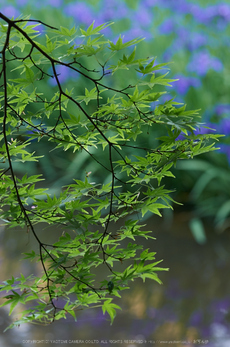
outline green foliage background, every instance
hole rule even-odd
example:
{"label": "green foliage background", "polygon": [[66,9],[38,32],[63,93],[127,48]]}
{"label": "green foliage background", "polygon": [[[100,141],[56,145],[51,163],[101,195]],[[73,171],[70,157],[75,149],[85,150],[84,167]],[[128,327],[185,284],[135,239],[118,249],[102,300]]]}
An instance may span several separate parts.
{"label": "green foliage background", "polygon": [[[186,111],[184,107],[172,100],[154,104],[164,93],[158,86],[168,86],[173,81],[159,72],[166,64],[155,64],[155,58],[136,58],[136,47],[127,53],[120,52],[139,43],[140,39],[133,39],[125,43],[120,36],[114,43],[99,33],[110,24],[106,23],[96,27],[92,24],[85,30],[62,28],[58,29],[40,22],[47,30],[46,35],[39,36],[35,26],[28,18],[12,20],[1,14],[1,78],[2,88],[0,101],[2,110],[0,139],[1,167],[1,220],[10,227],[19,227],[33,235],[38,245],[38,251],[26,252],[25,258],[41,262],[44,275],[12,278],[1,285],[1,291],[11,293],[4,296],[3,306],[10,305],[10,315],[18,304],[27,306],[20,316],[10,327],[30,322],[46,324],[70,315],[77,319],[76,312],[85,307],[101,306],[103,313],[108,312],[112,323],[119,306],[112,301],[136,278],[149,279],[162,283],[155,272],[165,270],[157,265],[161,262],[155,260],[155,252],[142,248],[141,238],[154,239],[150,231],[143,230],[144,225],[139,222],[146,213],[161,215],[160,209],[171,208],[171,191],[161,183],[164,177],[174,177],[170,169],[180,159],[187,159],[212,150],[218,136],[193,133],[197,123],[197,111]],[[37,185],[44,179],[30,172],[38,169],[34,167],[27,172],[31,163],[41,163],[41,157],[56,149],[62,153],[69,153],[80,160],[82,152],[94,166],[91,172],[86,171],[78,177],[79,168],[65,187],[59,183],[58,194]],[[62,235],[52,244],[40,237],[41,222],[62,229]],[[62,84],[58,71],[59,67],[74,71],[79,76],[76,83]],[[163,135],[151,144],[140,144],[139,135],[146,132],[152,139],[151,129],[159,126]],[[56,87],[46,93],[43,87],[52,77],[56,82]],[[106,268],[109,275],[104,279],[98,278],[96,268]],[[128,77],[130,69],[134,69],[141,75],[137,80]],[[128,73],[124,79],[110,83],[122,71]],[[122,223],[115,231],[110,226]],[[80,44],[74,43],[78,38],[82,39]],[[178,138],[181,133],[183,138]]]}
{"label": "green foliage background", "polygon": [[[229,225],[230,200],[229,191],[226,187],[229,175],[229,138],[228,134],[229,124],[229,57],[228,40],[230,28],[229,21],[229,5],[227,1],[220,1],[211,0],[204,2],[200,0],[192,1],[156,1],[147,0],[137,1],[122,0],[106,2],[102,0],[74,1],[40,1],[39,6],[28,1],[19,1],[9,0],[2,11],[16,16],[22,14],[36,17],[55,26],[57,21],[61,26],[69,28],[74,25],[83,29],[94,20],[97,25],[108,21],[115,22],[113,26],[106,29],[106,33],[111,40],[118,38],[120,34],[129,40],[137,36],[146,37],[146,40],[139,44],[140,48],[136,54],[137,58],[141,56],[157,57],[160,62],[170,62],[171,78],[175,78],[180,80],[174,83],[174,89],[167,88],[167,94],[164,101],[176,96],[176,101],[186,103],[189,109],[197,108],[201,110],[202,121],[217,132],[227,135],[221,139],[221,152],[202,156],[199,160],[190,163],[182,162],[177,164],[177,178],[172,184],[172,188],[176,188],[177,193],[174,197],[192,207],[193,212],[199,219],[204,218],[215,223],[218,231],[226,230]],[[92,168],[83,152],[80,158],[69,154],[64,156],[57,152],[52,152],[50,156],[40,161],[40,169],[45,175],[54,192],[62,184],[69,181],[76,171],[77,161],[80,175],[84,176],[85,171],[101,175],[99,166]],[[156,130],[156,136],[150,138],[147,134],[140,137],[140,142],[153,147],[157,144],[155,139],[163,134],[159,126]],[[71,75],[62,70],[61,74],[68,85],[75,86],[78,78],[77,74]],[[118,71],[114,76],[113,83],[115,87],[121,84],[125,83],[123,71]],[[49,93],[53,84],[49,82],[43,85],[44,90]],[[129,76],[131,82],[136,79],[136,71],[132,71]],[[86,85],[83,81],[79,92],[83,92]],[[29,171],[34,168],[30,164]]]}

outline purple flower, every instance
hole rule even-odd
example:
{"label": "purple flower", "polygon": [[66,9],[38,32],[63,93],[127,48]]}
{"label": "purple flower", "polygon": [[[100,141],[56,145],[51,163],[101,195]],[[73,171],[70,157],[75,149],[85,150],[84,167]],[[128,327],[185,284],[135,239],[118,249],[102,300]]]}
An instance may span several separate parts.
{"label": "purple flower", "polygon": [[216,124],[208,122],[205,122],[205,126],[202,126],[202,125],[193,132],[197,135],[202,134],[208,134],[212,133],[216,131]]}
{"label": "purple flower", "polygon": [[218,144],[219,150],[221,152],[225,154],[228,159],[229,164],[230,162],[230,146],[226,144]]}
{"label": "purple flower", "polygon": [[94,21],[94,15],[90,7],[91,6],[89,6],[82,2],[73,2],[75,3],[70,3],[65,6],[64,8],[64,12],[69,16],[71,16],[79,22],[84,24],[89,25]]}
{"label": "purple flower", "polygon": [[192,87],[197,88],[201,86],[201,82],[198,78],[192,77],[188,77],[181,75],[177,75],[174,77],[180,80],[178,81],[174,84],[174,88],[176,89],[177,93],[181,95],[185,95],[188,91],[190,87]]}
{"label": "purple flower", "polygon": [[208,25],[212,23],[212,21],[218,17],[220,17],[223,21],[228,22],[230,21],[230,6],[224,3],[220,4],[211,6],[207,6],[204,8],[200,8],[200,7],[196,5],[191,5],[190,10],[193,15],[198,22]]}
{"label": "purple flower", "polygon": [[226,4],[222,3],[217,5],[211,6],[206,10],[206,15],[207,19],[211,21],[212,20],[216,18],[216,17],[220,17],[223,21],[228,22],[230,21],[230,6]]}
{"label": "purple flower", "polygon": [[201,8],[199,5],[195,4],[191,4],[189,8],[189,11],[195,19],[197,21],[202,23],[205,19],[206,15],[206,8]]}
{"label": "purple flower", "polygon": [[217,58],[213,56],[211,56],[207,50],[202,50],[204,51],[195,52],[192,56],[191,60],[187,67],[187,70],[193,72],[197,73],[200,76],[205,76],[208,71],[208,70],[212,69],[216,71],[220,71],[223,69],[223,65],[221,61]]}
{"label": "purple flower", "polygon": [[230,310],[230,299],[228,298],[221,298],[223,299],[215,300],[213,303],[213,307],[214,311],[219,311],[223,313],[223,314],[227,314]]}
{"label": "purple flower", "polygon": [[140,37],[144,37],[145,39],[145,40],[153,38],[151,33],[146,31],[140,27],[136,26],[137,27],[132,28],[128,31],[125,33],[124,38],[125,38],[124,42]]}
{"label": "purple flower", "polygon": [[135,11],[135,15],[133,20],[134,22],[134,23],[144,26],[144,27],[149,26],[150,26],[153,20],[152,17],[152,12],[141,6]]}
{"label": "purple flower", "polygon": [[[63,65],[57,65],[56,68],[56,70],[58,77],[59,82],[62,83],[66,81],[70,76],[70,68],[67,67]],[[50,79],[49,82],[51,85],[56,86],[57,84],[55,77],[53,76],[54,77]]]}
{"label": "purple flower", "polygon": [[28,0],[17,0],[17,4],[18,8],[20,6],[25,6],[28,2]]}
{"label": "purple flower", "polygon": [[1,8],[1,12],[6,16],[10,18],[15,17],[13,18],[17,18],[20,14],[20,12],[14,7],[10,5],[6,6],[5,6]]}
{"label": "purple flower", "polygon": [[160,26],[159,29],[159,33],[162,34],[166,35],[170,34],[175,31],[175,25],[174,21],[170,18],[166,19]]}
{"label": "purple flower", "polygon": [[191,325],[196,327],[200,327],[202,323],[203,319],[203,314],[201,310],[199,309],[195,311],[194,311],[191,316],[189,320],[189,326]]}
{"label": "purple flower", "polygon": [[49,0],[48,2],[51,6],[56,7],[56,8],[61,7],[62,3],[62,0]]}
{"label": "purple flower", "polygon": [[[190,37],[191,33],[190,32],[187,28],[183,26],[178,26],[174,21],[174,25],[173,30],[176,36],[176,37],[167,51],[170,51],[172,54],[173,55],[180,50],[183,49],[188,46],[188,42],[190,42]],[[165,27],[163,27],[163,32],[165,29]],[[161,26],[160,29],[161,31]]]}
{"label": "purple flower", "polygon": [[214,300],[212,303],[211,308],[210,306],[212,317],[213,315],[213,322],[223,324],[227,323],[226,320],[226,314],[227,316],[230,312],[230,302],[228,298],[224,298],[220,300]]}
{"label": "purple flower", "polygon": [[230,110],[230,104],[220,104],[215,107],[215,111],[218,116],[223,114],[225,113],[229,114]]}
{"label": "purple flower", "polygon": [[[212,123],[207,123],[206,121],[205,126],[204,128],[201,123],[200,127],[198,124],[197,126],[195,130],[194,129],[194,134],[196,135],[209,134],[213,132],[214,131],[215,131],[216,126]],[[184,133],[182,133],[176,138],[176,142],[178,140],[184,140],[185,138],[185,137]],[[208,129],[209,128],[211,129]]]}
{"label": "purple flower", "polygon": [[219,128],[219,130],[217,130],[223,134],[228,135],[230,135],[230,118],[224,118],[221,122]]}
{"label": "purple flower", "polygon": [[[178,41],[177,44],[179,43],[181,46],[185,43],[187,43],[188,38],[190,35],[190,30],[187,28],[183,26],[178,26],[176,33],[178,37],[177,40]],[[176,49],[176,44],[175,47]]]}
{"label": "purple flower", "polygon": [[218,7],[218,15],[222,17],[227,21],[229,22],[230,20],[230,6],[225,3],[221,4]]}
{"label": "purple flower", "polygon": [[147,7],[151,7],[155,6],[159,3],[162,3],[162,0],[145,0],[145,2],[144,6]]}
{"label": "purple flower", "polygon": [[[130,8],[129,10],[125,3],[111,0],[100,4],[100,7],[98,7],[98,11],[96,21],[98,21],[99,19],[100,24],[110,21],[118,20],[122,18],[130,18],[131,13],[130,12]],[[103,9],[103,10],[100,9],[104,8]]]}
{"label": "purple flower", "polygon": [[206,43],[207,45],[207,38],[204,34],[195,32],[197,33],[192,33],[188,39],[188,49],[191,51],[195,50],[200,47],[205,45]]}

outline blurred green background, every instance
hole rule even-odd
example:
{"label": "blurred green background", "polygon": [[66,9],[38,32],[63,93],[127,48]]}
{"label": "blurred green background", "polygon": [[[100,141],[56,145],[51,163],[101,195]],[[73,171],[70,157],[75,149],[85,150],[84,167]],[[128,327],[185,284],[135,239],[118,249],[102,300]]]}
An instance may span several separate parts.
{"label": "blurred green background", "polygon": [[[204,0],[87,0],[83,1],[61,0],[48,0],[32,1],[28,0],[6,1],[0,0],[1,12],[9,17],[27,15],[57,27],[88,27],[94,20],[96,25],[108,22],[115,22],[112,26],[104,30],[104,34],[114,41],[121,35],[127,41],[137,37],[146,37],[138,46],[137,53],[139,57],[157,57],[156,63],[169,62],[170,73],[168,77],[178,79],[162,98],[169,99],[173,97],[179,102],[186,103],[188,109],[200,109],[201,122],[212,129],[201,129],[202,132],[214,132],[225,135],[218,144],[219,150],[188,161],[179,161],[174,171],[176,178],[165,180],[166,188],[176,190],[173,197],[176,201],[182,202],[184,206],[175,206],[175,214],[165,214],[163,221],[147,220],[153,230],[161,223],[159,229],[164,234],[155,231],[159,240],[154,247],[159,247],[159,255],[166,259],[166,265],[173,268],[171,275],[164,274],[166,285],[159,293],[157,288],[147,287],[147,291],[156,293],[151,302],[146,299],[144,310],[152,306],[158,308],[145,316],[126,306],[128,301],[123,304],[127,309],[126,313],[135,318],[129,329],[129,336],[133,336],[140,321],[148,322],[156,319],[161,325],[150,328],[148,333],[141,327],[141,336],[160,337],[168,336],[183,339],[190,334],[192,339],[213,337],[207,345],[213,347],[225,346],[222,341],[229,341],[229,310],[230,304],[228,290],[230,284],[225,275],[228,270],[229,257],[228,253],[230,218],[230,138],[229,134],[230,128],[230,7],[229,1]],[[18,166],[18,172],[43,173],[47,184],[53,192],[57,192],[61,186],[70,183],[73,177],[82,178],[90,171],[96,176],[100,177],[100,167],[92,167],[84,153],[73,154],[59,151],[51,151],[52,146],[38,165]],[[80,91],[85,87],[76,75],[72,75],[64,69],[59,71],[63,83]],[[161,133],[159,129],[153,129],[155,137],[141,137],[139,141],[153,147]],[[45,94],[56,88],[52,78],[42,86]],[[114,86],[126,85],[122,73],[114,75]],[[38,155],[43,154],[46,144],[31,142]],[[103,319],[95,314],[94,326],[98,321],[98,329],[103,327]],[[189,301],[194,294],[197,299],[191,303],[192,308],[188,309]],[[166,321],[171,322],[171,326],[163,327]],[[133,74],[129,82],[138,77]],[[166,286],[169,290],[175,290],[170,295],[167,291]],[[149,298],[149,292],[142,295]],[[172,334],[175,329],[180,333]],[[45,35],[40,25],[41,34]],[[177,244],[178,248],[171,249]],[[118,323],[117,329],[121,329]]]}
{"label": "blurred green background", "polygon": [[[227,1],[202,1],[146,0],[140,1],[136,0],[110,1],[96,0],[76,1],[58,0],[38,1],[17,0],[19,1],[2,1],[1,11],[9,17],[23,15],[31,15],[31,18],[39,19],[54,26],[75,27],[87,27],[95,20],[95,26],[109,21],[115,23],[102,32],[112,40],[116,40],[121,34],[126,41],[137,37],[145,37],[145,41],[139,43],[137,53],[138,57],[157,57],[156,63],[169,62],[170,78],[180,79],[167,89],[167,94],[160,100],[175,97],[176,101],[187,104],[187,109],[200,109],[201,122],[212,129],[203,129],[199,131],[208,132],[215,131],[220,134],[226,135],[218,145],[219,150],[214,153],[208,154],[189,162],[183,161],[179,162],[175,170],[176,180],[166,182],[169,188],[176,189],[175,199],[181,202],[191,209],[200,222],[201,227],[205,219],[214,222],[217,231],[221,232],[229,228],[230,205],[229,178],[229,168],[230,154],[229,145],[230,139],[228,135],[230,127],[229,113],[230,109],[229,95],[230,91],[229,37],[230,33],[230,6]],[[84,153],[72,155],[55,151],[47,155],[41,162],[41,168],[51,188],[56,189],[75,175],[80,178],[92,169]],[[62,67],[59,72],[63,83],[68,85],[81,93],[85,86],[76,74],[72,74]],[[154,140],[160,135],[160,131],[155,128],[154,137],[140,137],[140,142],[150,146],[155,144]],[[121,72],[114,75],[114,86],[126,85]],[[54,82],[51,77],[50,82],[44,81],[42,88],[49,96],[51,88],[55,88]],[[38,145],[34,144],[38,153],[43,151],[42,142]],[[93,172],[100,176],[100,168],[94,167]],[[44,28],[38,26],[39,31],[44,35]],[[138,77],[132,74],[129,82]],[[191,231],[196,235],[191,222]],[[27,171],[35,169],[30,166]],[[204,232],[200,227],[200,233]]]}

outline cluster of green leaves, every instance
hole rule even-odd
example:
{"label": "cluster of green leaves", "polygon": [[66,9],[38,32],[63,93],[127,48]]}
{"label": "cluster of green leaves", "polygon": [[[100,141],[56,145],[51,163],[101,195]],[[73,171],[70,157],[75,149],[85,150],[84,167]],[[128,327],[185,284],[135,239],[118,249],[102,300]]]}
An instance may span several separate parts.
{"label": "cluster of green leaves", "polygon": [[[119,306],[112,301],[136,278],[151,279],[161,283],[156,272],[164,270],[155,259],[155,253],[143,248],[142,239],[154,239],[150,231],[146,231],[140,221],[146,213],[161,215],[161,209],[172,208],[171,191],[165,188],[161,181],[167,176],[172,177],[171,168],[180,159],[187,159],[199,154],[212,150],[217,137],[213,135],[197,135],[193,134],[197,121],[197,111],[187,111],[172,100],[161,104],[158,100],[164,92],[158,90],[158,85],[168,86],[173,81],[158,73],[166,64],[155,65],[155,58],[135,59],[135,48],[131,53],[120,55],[120,51],[138,43],[141,39],[124,42],[120,36],[114,44],[100,33],[109,23],[96,27],[92,24],[87,30],[68,29],[64,28],[56,29],[38,21],[31,25],[29,18],[11,20],[0,13],[1,23],[1,66],[0,75],[2,88],[0,94],[1,109],[0,150],[0,194],[1,218],[8,227],[20,226],[34,236],[38,244],[38,252],[32,250],[24,255],[26,259],[40,261],[43,269],[43,275],[14,278],[1,283],[0,292],[7,292],[2,305],[10,305],[10,315],[17,304],[26,304],[26,309],[21,314],[21,318],[13,322],[10,327],[27,322],[49,323],[70,314],[77,320],[77,311],[83,308],[101,306],[104,313],[108,312],[112,322]],[[71,184],[60,188],[60,194],[56,197],[44,188],[36,188],[43,178],[39,175],[28,176],[26,171],[22,178],[16,171],[15,163],[39,162],[41,158],[30,150],[30,143],[51,142],[54,149],[80,153],[84,152],[92,163],[92,172],[86,172],[84,180],[73,177]],[[63,88],[57,68],[61,66],[79,75],[87,86],[80,96],[74,89]],[[149,137],[153,128],[158,126],[164,127],[166,134],[159,139],[159,146],[152,148],[136,146],[135,142],[140,134],[146,131]],[[114,74],[121,70],[136,69],[139,75],[134,83],[118,88],[110,85]],[[55,227],[62,231],[62,236],[53,243],[43,240],[38,231],[44,223],[48,226]],[[46,80],[48,84],[52,76],[56,82],[56,90],[45,96],[39,82]],[[102,166],[104,176],[94,180],[93,165]],[[36,27],[39,23],[47,28],[47,34],[39,36]],[[97,268],[104,269],[105,279],[97,276]],[[177,139],[182,132],[185,138]],[[117,53],[117,65],[113,64]],[[14,78],[9,77],[13,70]]]}

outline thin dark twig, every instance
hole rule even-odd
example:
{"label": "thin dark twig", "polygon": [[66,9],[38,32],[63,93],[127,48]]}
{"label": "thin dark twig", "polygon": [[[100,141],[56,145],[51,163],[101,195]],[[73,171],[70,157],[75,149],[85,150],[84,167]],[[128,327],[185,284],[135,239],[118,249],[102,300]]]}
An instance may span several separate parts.
{"label": "thin dark twig", "polygon": [[[27,22],[32,22],[41,24],[51,29],[58,30],[59,30],[59,29],[48,24],[40,20],[32,19],[20,19],[18,20],[14,20],[14,23]],[[2,17],[4,20],[6,19]],[[0,14],[1,16],[1,12]]]}

